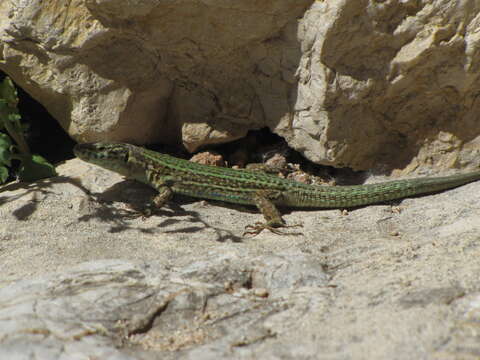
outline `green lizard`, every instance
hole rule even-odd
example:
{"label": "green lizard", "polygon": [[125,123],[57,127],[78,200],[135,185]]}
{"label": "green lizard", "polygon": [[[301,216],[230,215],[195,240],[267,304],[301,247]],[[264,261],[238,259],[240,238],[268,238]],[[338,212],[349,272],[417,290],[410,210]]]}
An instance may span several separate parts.
{"label": "green lizard", "polygon": [[124,143],[93,143],[75,145],[74,154],[81,159],[149,185],[159,192],[152,200],[151,207],[162,207],[175,193],[197,198],[218,200],[231,203],[254,205],[261,211],[267,222],[247,226],[245,234],[257,234],[266,229],[279,234],[278,228],[298,225],[285,225],[277,206],[301,208],[349,208],[378,203],[418,195],[432,193],[466,184],[480,179],[480,171],[443,177],[407,179],[374,184],[347,186],[331,186],[309,185],[281,178],[257,171],[242,170],[204,165],[192,162]]}

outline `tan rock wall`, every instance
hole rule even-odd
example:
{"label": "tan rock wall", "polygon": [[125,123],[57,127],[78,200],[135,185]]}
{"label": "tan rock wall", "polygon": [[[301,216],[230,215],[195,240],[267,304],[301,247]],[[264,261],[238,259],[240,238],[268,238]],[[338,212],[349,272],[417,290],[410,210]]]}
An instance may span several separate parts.
{"label": "tan rock wall", "polygon": [[203,145],[225,142],[244,136],[248,130],[266,127],[286,138],[290,145],[318,163],[362,169],[390,170],[397,167],[409,172],[420,166],[433,165],[440,168],[472,166],[480,162],[480,123],[477,119],[478,103],[480,3],[474,0],[392,1],[354,0],[304,1],[240,1],[232,2],[188,0],[89,1],[26,0],[0,3],[0,69],[7,72],[20,85],[46,106],[71,136],[80,141],[111,140],[139,143],[164,142],[181,144],[192,152]]}
{"label": "tan rock wall", "polygon": [[290,146],[305,150],[308,157],[318,162],[363,169],[375,167],[379,168],[406,167],[408,171],[419,165],[432,164],[441,167],[464,166],[473,162],[478,164],[480,139],[480,123],[477,119],[480,104],[477,99],[480,84],[478,66],[480,3],[473,1],[438,0],[434,1],[351,1],[317,2],[306,13],[302,22],[300,36],[303,54],[299,70],[300,75],[295,120],[296,133],[290,140]]}

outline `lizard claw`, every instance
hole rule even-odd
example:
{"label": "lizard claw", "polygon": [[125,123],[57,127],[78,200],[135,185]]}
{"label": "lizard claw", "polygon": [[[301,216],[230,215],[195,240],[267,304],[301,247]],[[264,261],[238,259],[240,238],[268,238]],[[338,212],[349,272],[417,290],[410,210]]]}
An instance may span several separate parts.
{"label": "lizard claw", "polygon": [[128,210],[128,214],[125,216],[130,219],[134,219],[141,218],[142,220],[146,220],[146,218],[147,218],[154,214],[153,213],[152,209],[149,207],[147,207],[141,210],[133,209],[135,208],[130,207],[130,210]]}
{"label": "lizard claw", "polygon": [[283,224],[276,226],[261,222],[257,222],[253,225],[247,225],[244,232],[241,236],[252,235],[252,237],[257,235],[266,229],[277,235],[300,235],[303,233],[290,233],[282,231],[278,228],[284,228],[301,227],[304,225],[300,224],[287,225]]}

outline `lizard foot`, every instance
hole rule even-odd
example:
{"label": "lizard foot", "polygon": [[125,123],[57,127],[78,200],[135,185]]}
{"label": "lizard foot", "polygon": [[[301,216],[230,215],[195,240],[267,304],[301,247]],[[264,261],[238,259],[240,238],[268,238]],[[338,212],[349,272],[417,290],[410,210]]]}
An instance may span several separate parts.
{"label": "lizard foot", "polygon": [[277,235],[303,235],[300,232],[296,233],[290,233],[282,231],[278,228],[286,228],[301,227],[304,225],[300,224],[286,225],[284,224],[276,225],[271,225],[267,223],[257,222],[253,225],[247,225],[244,232],[242,236],[250,235],[255,236],[262,232],[262,231],[266,229]]}
{"label": "lizard foot", "polygon": [[131,207],[130,206],[130,210],[128,210],[128,214],[125,216],[130,219],[135,219],[140,218],[143,220],[153,215],[153,213],[152,208],[148,207],[145,208],[141,210],[135,209]]}

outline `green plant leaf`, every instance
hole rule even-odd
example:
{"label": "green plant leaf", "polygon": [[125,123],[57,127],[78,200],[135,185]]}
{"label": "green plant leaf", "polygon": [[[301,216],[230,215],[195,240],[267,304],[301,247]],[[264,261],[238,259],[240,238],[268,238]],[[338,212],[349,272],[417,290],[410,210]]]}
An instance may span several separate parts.
{"label": "green plant leaf", "polygon": [[7,105],[12,108],[16,108],[17,106],[18,100],[17,91],[11,79],[7,76],[0,84],[0,98],[6,101]]}
{"label": "green plant leaf", "polygon": [[4,166],[0,166],[0,184],[1,184],[5,183],[8,178],[9,173],[7,168]]}
{"label": "green plant leaf", "polygon": [[10,137],[4,133],[0,133],[0,165],[5,165],[10,166],[11,164],[11,147],[12,143]]}
{"label": "green plant leaf", "polygon": [[19,122],[21,118],[21,116],[17,111],[16,113],[12,113],[8,114],[8,120],[12,122],[17,122],[17,121]]}
{"label": "green plant leaf", "polygon": [[35,154],[33,155],[21,155],[22,163],[18,174],[21,181],[34,181],[40,179],[56,176],[57,175],[54,166],[41,156]]}
{"label": "green plant leaf", "polygon": [[7,127],[7,131],[14,131],[16,136],[13,136],[11,133],[12,137],[14,137],[21,136],[23,139],[23,129],[22,125],[20,121],[22,116],[18,113],[18,109],[13,109],[12,112],[7,115],[7,119],[11,126]]}
{"label": "green plant leaf", "polygon": [[8,114],[10,113],[10,109],[7,105],[6,101],[5,100],[0,98],[0,129],[4,129],[4,122],[7,121]]}

